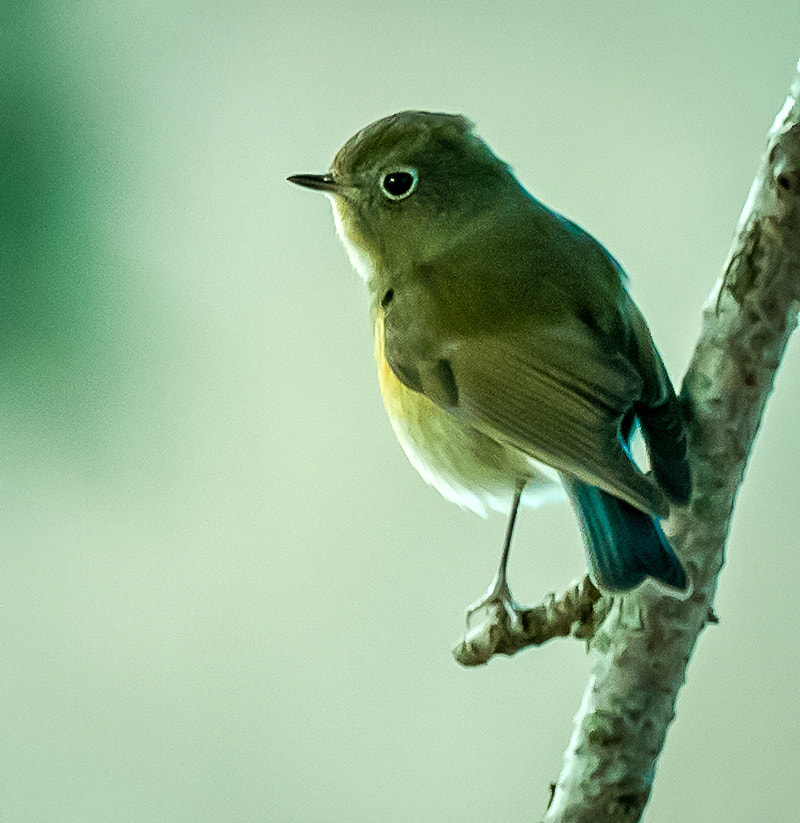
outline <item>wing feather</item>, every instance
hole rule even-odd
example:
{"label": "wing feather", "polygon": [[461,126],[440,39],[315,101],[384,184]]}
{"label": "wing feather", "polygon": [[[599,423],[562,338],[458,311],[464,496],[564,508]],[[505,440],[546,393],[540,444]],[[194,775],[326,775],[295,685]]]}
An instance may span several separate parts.
{"label": "wing feather", "polygon": [[[578,327],[537,329],[532,333],[461,339],[448,345],[430,367],[420,364],[419,372],[424,376],[442,372],[441,362],[446,358],[457,394],[457,404],[445,406],[463,422],[559,470],[602,489],[644,511],[662,516],[668,514],[668,505],[659,487],[635,467],[619,439],[620,421],[642,392],[641,378],[622,355],[602,351],[591,334]],[[441,387],[423,378],[423,391],[441,406]]]}

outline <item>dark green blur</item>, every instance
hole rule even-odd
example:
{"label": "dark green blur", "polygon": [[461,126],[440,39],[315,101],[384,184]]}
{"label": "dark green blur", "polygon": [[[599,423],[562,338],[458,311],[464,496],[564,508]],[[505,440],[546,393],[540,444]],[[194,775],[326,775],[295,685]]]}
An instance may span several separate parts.
{"label": "dark green blur", "polygon": [[64,50],[36,4],[18,3],[4,9],[0,26],[0,380],[0,403],[7,408],[48,417],[86,413],[86,403],[96,394],[101,355],[97,345],[105,279],[114,274],[107,271],[98,230],[97,196],[101,177],[98,147],[103,139],[71,77]]}

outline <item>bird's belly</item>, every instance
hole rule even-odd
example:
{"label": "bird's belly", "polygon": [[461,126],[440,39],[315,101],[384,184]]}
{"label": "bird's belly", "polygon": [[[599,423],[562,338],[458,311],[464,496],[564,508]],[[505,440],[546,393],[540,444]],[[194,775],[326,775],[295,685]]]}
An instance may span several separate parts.
{"label": "bird's belly", "polygon": [[397,378],[384,357],[382,328],[379,322],[376,329],[376,356],[381,394],[396,436],[410,461],[426,482],[430,483],[447,499],[484,516],[490,509],[508,513],[515,490],[520,481],[526,482],[522,500],[524,504],[534,506],[564,497],[564,491],[556,471],[510,446],[505,445],[466,425],[422,394],[408,388]]}

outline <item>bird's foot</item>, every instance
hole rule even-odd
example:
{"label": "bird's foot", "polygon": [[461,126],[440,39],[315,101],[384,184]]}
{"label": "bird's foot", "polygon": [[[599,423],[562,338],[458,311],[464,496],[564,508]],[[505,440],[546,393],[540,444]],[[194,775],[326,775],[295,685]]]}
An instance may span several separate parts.
{"label": "bird's foot", "polygon": [[522,609],[514,599],[504,575],[498,574],[490,585],[485,596],[468,607],[466,611],[466,621],[468,630],[473,624],[473,617],[480,612],[484,613],[480,622],[485,623],[487,618],[494,623],[504,623],[508,628],[513,630],[519,628],[520,624]]}
{"label": "bird's foot", "polygon": [[473,666],[485,664],[493,656],[498,653],[514,653],[510,649],[517,645],[514,640],[524,635],[522,617],[523,611],[514,599],[503,574],[499,573],[490,586],[485,596],[468,607],[466,611],[466,632],[464,638],[453,650],[457,660],[463,665]]}

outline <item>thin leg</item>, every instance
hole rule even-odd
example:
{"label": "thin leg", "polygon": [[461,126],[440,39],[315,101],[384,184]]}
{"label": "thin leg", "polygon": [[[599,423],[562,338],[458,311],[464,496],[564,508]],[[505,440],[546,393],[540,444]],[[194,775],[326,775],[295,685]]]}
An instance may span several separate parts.
{"label": "thin leg", "polygon": [[516,614],[518,610],[507,582],[507,567],[514,528],[521,497],[525,484],[521,481],[516,487],[510,510],[504,545],[498,570],[484,598],[472,604],[467,610],[467,622],[471,619],[472,615],[483,608],[494,605],[502,605],[511,616]]}
{"label": "thin leg", "polygon": [[499,567],[496,579],[499,584],[505,586],[507,574],[507,565],[510,553],[510,548],[517,515],[521,497],[524,487],[524,483],[517,485],[511,506],[504,544]]}

